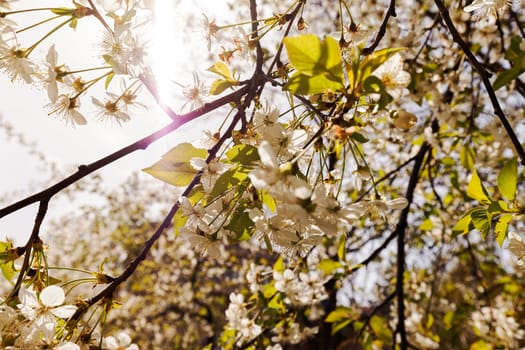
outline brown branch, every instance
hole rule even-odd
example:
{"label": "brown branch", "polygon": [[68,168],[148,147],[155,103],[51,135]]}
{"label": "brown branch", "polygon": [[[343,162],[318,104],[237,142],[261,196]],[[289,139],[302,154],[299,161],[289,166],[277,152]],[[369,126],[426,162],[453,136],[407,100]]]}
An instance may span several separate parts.
{"label": "brown branch", "polygon": [[369,193],[379,184],[384,181],[388,179],[406,166],[417,158],[417,153],[416,155],[406,160],[406,161],[384,175],[380,178],[375,181],[372,186],[371,186],[365,191],[357,198],[356,202],[361,200],[362,199]]}
{"label": "brown branch", "polygon": [[[78,308],[68,323],[68,327],[72,327],[90,307],[100,301],[108,298],[112,298],[113,294],[117,287],[128,279],[134,272],[146,257],[153,245],[170,225],[176,212],[180,208],[180,203],[178,200],[172,207],[162,222],[149,239],[144,244],[141,250],[121,274],[117,277],[105,288],[97,294],[85,302],[81,308]],[[240,106],[228,128],[218,141],[208,152],[207,163],[216,157],[217,153],[226,140],[230,138],[238,122],[245,117],[245,111],[250,105],[257,94],[257,91],[263,87],[267,81],[260,76],[264,74],[259,71],[255,71],[248,84],[234,93],[226,96],[219,100],[227,102],[235,102]],[[187,197],[200,181],[202,169],[192,180],[181,195]],[[246,90],[246,96],[241,105],[240,101],[244,94]],[[223,105],[215,103],[217,107]],[[201,110],[207,106],[205,105]]]}
{"label": "brown branch", "polygon": [[[172,207],[169,212],[150,238],[144,244],[140,251],[121,274],[117,277],[105,288],[97,294],[85,302],[83,308],[78,308],[74,315],[70,319],[70,326],[78,321],[82,315],[86,312],[89,307],[104,299],[112,297],[116,288],[128,279],[133,274],[140,264],[146,258],[154,243],[159,239],[162,234],[170,225],[176,212],[180,208],[180,203],[178,200]],[[229,138],[235,126],[240,119],[249,102],[245,102],[244,106],[237,113],[228,130],[210,151],[205,163],[208,163],[217,156],[216,154],[225,140]],[[182,194],[182,196],[188,196],[200,180],[202,171],[195,176]]]}
{"label": "brown branch", "polygon": [[481,78],[487,92],[495,113],[498,117],[503,125],[507,133],[519,156],[522,165],[525,165],[525,152],[504,113],[500,105],[497,97],[490,81],[490,73],[485,68],[477,59],[459,33],[456,28],[449,14],[449,12],[441,0],[434,0],[440,12],[441,16],[449,30],[453,39],[460,47],[467,57],[471,65]]}
{"label": "brown branch", "polygon": [[405,235],[408,224],[408,215],[410,210],[410,206],[413,200],[413,195],[417,184],[419,180],[419,176],[426,154],[431,150],[431,146],[425,142],[421,147],[417,155],[407,188],[406,197],[408,204],[402,211],[394,232],[397,236],[397,268],[396,285],[397,307],[398,324],[396,330],[400,334],[401,340],[401,350],[407,350],[409,345],[405,325],[404,287],[405,255]]}
{"label": "brown branch", "polygon": [[[296,7],[290,14],[290,19],[288,24],[284,32],[283,37],[287,37],[292,28],[293,22],[295,18],[304,4],[303,2],[299,2],[299,3]],[[284,45],[284,44],[283,40],[280,40],[276,53],[272,62],[267,72],[267,75],[270,76],[273,69],[275,65],[279,62],[280,62],[280,58]]]}
{"label": "brown branch", "polygon": [[262,68],[264,60],[264,54],[260,42],[258,32],[258,26],[257,5],[256,0],[250,0],[250,15],[252,23],[251,28],[251,32],[252,30],[251,36],[248,40],[256,39],[256,66],[255,70],[256,74],[262,72]]}
{"label": "brown branch", "polygon": [[395,9],[395,0],[391,0],[388,8],[385,14],[385,17],[379,29],[376,37],[373,43],[368,47],[364,49],[363,48],[362,54],[365,55],[369,55],[375,50],[386,33],[387,26],[389,21],[390,17],[396,17],[397,15]]}
{"label": "brown branch", "polygon": [[90,164],[86,165],[80,165],[77,172],[62,180],[42,191],[32,195],[1,209],[0,210],[0,218],[5,216],[36,202],[44,200],[48,200],[57,193],[91,173],[137,150],[146,149],[150,144],[177,129],[188,122],[214,110],[224,105],[237,100],[244,95],[249,89],[249,84],[238,90],[214,101],[207,103],[200,108],[184,115],[181,115],[171,123],[146,137]]}
{"label": "brown branch", "polygon": [[30,262],[32,255],[33,245],[39,241],[40,241],[39,234],[41,225],[47,213],[49,200],[45,199],[40,201],[38,210],[33,227],[31,235],[26,244],[24,248],[25,254],[21,269],[14,287],[10,293],[9,298],[15,298],[18,294],[18,292],[22,284],[24,278],[30,266]]}
{"label": "brown branch", "polygon": [[[393,231],[378,248],[375,249],[367,258],[360,262],[357,266],[366,266],[378,256],[389,244],[398,234],[398,230],[399,222],[397,227],[396,225],[396,230]],[[416,161],[414,168],[418,167],[418,162],[420,158],[427,152],[430,147],[426,142],[423,145],[416,155],[405,162],[401,167],[405,166],[414,160]],[[406,209],[407,211],[412,201],[413,193],[413,188],[411,188],[411,183],[409,182],[406,199],[408,200],[408,206],[403,211],[401,215],[400,220],[402,219],[404,213]],[[385,180],[387,175],[379,180]],[[391,172],[391,173],[399,171],[397,169]],[[412,180],[412,174],[411,177]]]}

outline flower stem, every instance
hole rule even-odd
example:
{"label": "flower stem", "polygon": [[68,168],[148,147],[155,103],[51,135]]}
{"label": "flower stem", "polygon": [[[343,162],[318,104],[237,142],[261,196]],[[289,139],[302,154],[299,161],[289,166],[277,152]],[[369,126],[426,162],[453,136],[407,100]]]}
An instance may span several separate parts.
{"label": "flower stem", "polygon": [[60,24],[54,28],[40,39],[27,49],[25,53],[25,57],[28,57],[33,50],[42,42],[47,38],[50,36],[59,29],[68,23],[72,21],[73,17],[70,17],[65,21]]}
{"label": "flower stem", "polygon": [[58,15],[57,16],[51,17],[26,27],[18,30],[17,29],[16,34],[18,34],[30,29],[34,28],[42,24],[46,23],[62,16]]}

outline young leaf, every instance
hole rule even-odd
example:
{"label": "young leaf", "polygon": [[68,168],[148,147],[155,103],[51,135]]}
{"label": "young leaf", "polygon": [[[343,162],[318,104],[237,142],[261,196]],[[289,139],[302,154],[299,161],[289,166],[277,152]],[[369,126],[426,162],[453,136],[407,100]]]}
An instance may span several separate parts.
{"label": "young leaf", "polygon": [[504,165],[498,176],[498,188],[501,193],[506,199],[510,201],[514,200],[517,184],[517,162],[516,158],[513,158]]}
{"label": "young leaf", "polygon": [[286,87],[291,91],[298,94],[306,95],[322,93],[328,90],[332,90],[336,91],[344,87],[344,77],[342,66],[341,52],[338,43],[334,38],[328,37],[322,42],[316,35],[307,34],[295,37],[289,37],[284,39],[284,43],[287,50],[291,65],[298,71],[291,77]]}
{"label": "young leaf", "polygon": [[343,266],[340,262],[332,260],[333,259],[324,259],[319,263],[318,268],[327,275],[334,273],[334,271],[338,269],[343,267]]}
{"label": "young leaf", "polygon": [[470,216],[471,216],[472,222],[475,228],[481,233],[484,240],[487,236],[491,227],[491,223],[490,216],[488,212],[485,208],[476,208],[474,209],[473,209]]}
{"label": "young leaf", "polygon": [[111,82],[114,77],[114,72],[112,72],[106,77],[105,82],[104,88],[107,90]]}
{"label": "young leaf", "polygon": [[333,37],[327,37],[322,41],[316,35],[310,34],[306,34],[294,37],[288,37],[284,39],[284,44],[288,53],[291,65],[298,71],[303,74],[309,76],[324,74],[328,76],[330,80],[338,81],[343,85],[344,79],[342,67],[341,51],[337,42]]}
{"label": "young leaf", "polygon": [[502,71],[497,77],[493,84],[493,88],[497,90],[504,86],[508,84],[515,79],[521,74],[525,71],[525,51],[521,51],[520,45],[523,38],[516,36],[512,38],[510,47],[506,50],[505,56],[508,60],[512,62],[510,69]]}
{"label": "young leaf", "polygon": [[224,227],[237,234],[235,238],[237,241],[241,241],[249,239],[250,237],[251,228],[254,226],[254,222],[250,218],[247,210],[249,203],[245,202],[243,203],[239,203],[234,211],[231,215],[230,222]]}
{"label": "young leaf", "polygon": [[467,194],[470,198],[475,199],[482,203],[487,204],[491,202],[487,192],[482,183],[480,179],[476,170],[474,168],[473,172],[472,177],[467,188]]}
{"label": "young leaf", "polygon": [[204,149],[198,149],[189,143],[183,143],[178,145],[162,156],[163,158],[150,167],[143,169],[143,171],[167,183],[177,186],[185,186],[191,183],[191,182],[198,171],[190,165],[190,159],[195,158],[206,158],[208,152]]}
{"label": "young leaf", "polygon": [[215,73],[223,77],[224,79],[229,80],[234,80],[228,67],[224,62],[219,61],[207,69],[209,71],[213,73]]}
{"label": "young leaf", "polygon": [[472,223],[471,215],[470,217],[471,212],[469,212],[463,216],[457,223],[452,230],[453,236],[455,237],[458,235],[466,234],[471,231],[474,227]]}
{"label": "young leaf", "polygon": [[248,173],[249,171],[245,168],[238,166],[229,169],[219,176],[215,183],[214,187],[209,195],[209,201],[223,194],[227,191],[233,187],[238,186],[245,180],[248,178]]}
{"label": "young leaf", "polygon": [[209,90],[210,95],[217,95],[221,93],[227,89],[233,86],[232,82],[229,81],[224,79],[217,79],[212,82],[212,83]]}
{"label": "young leaf", "polygon": [[348,307],[340,306],[330,313],[329,313],[325,319],[325,323],[333,323],[331,333],[334,334],[343,328],[351,322],[359,318],[359,314],[354,310]]}
{"label": "young leaf", "polygon": [[460,161],[462,165],[465,169],[469,170],[473,169],[474,163],[474,155],[472,149],[466,145],[461,148],[460,153]]}
{"label": "young leaf", "polygon": [[[357,78],[355,79],[354,86],[366,80],[370,76],[372,72],[385,62],[396,53],[405,49],[403,48],[386,48],[384,49],[375,51],[371,54],[365,57],[365,58],[361,63],[357,71]],[[354,72],[351,72],[352,76],[354,75]]]}
{"label": "young leaf", "polygon": [[510,213],[506,213],[499,216],[494,228],[494,233],[496,237],[496,240],[500,246],[502,246],[505,240],[508,226],[509,222],[512,220],[513,216],[514,215]]}
{"label": "young leaf", "polygon": [[283,313],[287,310],[286,309],[284,305],[282,294],[278,293],[271,298],[268,304],[268,307],[272,309],[276,310],[282,313]]}
{"label": "young leaf", "polygon": [[13,277],[17,274],[14,264],[14,260],[20,256],[17,252],[13,247],[12,243],[8,241],[9,242],[0,242],[0,268],[4,277],[5,277],[7,281],[12,281]]}
{"label": "young leaf", "polygon": [[342,235],[339,241],[338,245],[338,249],[337,253],[339,260],[345,262],[346,260],[346,236],[344,235]]}
{"label": "young leaf", "polygon": [[301,95],[306,95],[319,94],[332,90],[334,91],[341,88],[341,84],[328,80],[325,76],[321,75],[317,75],[313,77],[308,76],[301,74],[294,74],[289,80],[287,84],[286,83],[286,88],[293,93]]}
{"label": "young leaf", "polygon": [[239,163],[243,165],[243,166],[247,166],[254,162],[259,161],[259,155],[256,147],[246,144],[240,144],[234,146],[227,151],[226,155],[229,161],[233,163]]}

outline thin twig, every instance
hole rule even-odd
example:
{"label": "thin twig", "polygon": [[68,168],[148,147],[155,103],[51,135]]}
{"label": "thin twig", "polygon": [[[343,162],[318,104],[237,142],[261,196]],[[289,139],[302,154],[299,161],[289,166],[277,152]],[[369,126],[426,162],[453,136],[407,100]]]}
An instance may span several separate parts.
{"label": "thin twig", "polygon": [[386,33],[387,26],[389,21],[390,17],[395,17],[397,16],[395,8],[395,0],[391,0],[388,8],[385,14],[385,17],[379,29],[376,37],[373,43],[368,47],[364,49],[363,48],[362,54],[365,55],[369,55],[375,50]]}
{"label": "thin twig", "polygon": [[40,228],[48,209],[48,205],[49,201],[45,199],[40,201],[38,210],[30,237],[27,242],[25,246],[25,256],[15,285],[10,293],[9,298],[13,298],[17,295],[20,288],[22,284],[24,278],[29,268],[33,249],[33,245],[40,240],[39,238]]}

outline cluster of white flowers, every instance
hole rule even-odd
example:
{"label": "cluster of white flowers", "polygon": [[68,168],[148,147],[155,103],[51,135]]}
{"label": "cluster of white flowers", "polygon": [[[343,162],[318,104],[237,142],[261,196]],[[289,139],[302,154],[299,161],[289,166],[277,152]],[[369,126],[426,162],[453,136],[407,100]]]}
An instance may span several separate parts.
{"label": "cluster of white flowers", "polygon": [[483,306],[472,313],[470,321],[477,335],[485,339],[496,339],[498,343],[506,348],[516,348],[517,341],[525,337],[525,331],[518,322],[513,315],[514,307],[511,300],[504,300],[501,296],[497,296],[494,302],[494,306]]}
{"label": "cluster of white flowers", "polygon": [[230,193],[206,206],[199,204],[192,205],[188,198],[182,197],[180,201],[181,205],[182,215],[187,218],[186,224],[180,230],[181,235],[187,239],[195,248],[199,253],[213,257],[221,256],[222,242],[233,235],[225,226],[228,222],[227,209],[232,199],[233,192]]}
{"label": "cluster of white flowers", "polygon": [[248,311],[242,294],[236,294],[232,293],[230,296],[230,303],[225,313],[228,323],[228,327],[237,330],[239,333],[239,338],[237,342],[239,345],[251,340],[259,335],[262,331],[262,327],[256,323],[254,319],[248,317]]}
{"label": "cluster of white flowers", "polygon": [[260,237],[269,239],[273,243],[287,251],[308,252],[311,247],[318,245],[324,235],[333,236],[337,234],[339,226],[349,226],[366,213],[386,219],[387,210],[396,210],[403,209],[408,203],[405,197],[387,201],[379,199],[370,201],[363,201],[342,207],[327,186],[319,185],[313,189],[308,182],[292,173],[293,164],[289,162],[281,162],[274,148],[268,141],[264,140],[260,144],[258,148],[260,159],[260,165],[254,168],[248,175],[255,189],[268,191],[276,202],[276,210],[269,216],[259,209],[255,208],[250,210],[250,217],[255,223],[257,231]]}
{"label": "cluster of white flowers", "polygon": [[[103,66],[73,70],[66,63],[60,62],[55,43],[49,46],[45,60],[41,63],[39,59],[34,57],[37,52],[34,48],[42,46],[46,43],[45,39],[66,24],[74,26],[85,17],[98,13],[88,4],[73,1],[74,7],[70,9],[60,8],[55,9],[65,21],[57,26],[30,47],[21,45],[18,33],[27,30],[9,19],[26,10],[21,10],[3,13],[0,29],[0,67],[13,81],[17,80],[46,89],[50,101],[48,105],[49,115],[55,115],[64,120],[66,124],[83,125],[87,123],[87,119],[80,111],[81,101],[86,93],[95,83],[105,80],[107,86],[115,74],[122,81],[134,81],[130,86],[117,93],[108,91],[104,103],[95,97],[91,98],[93,104],[98,111],[99,119],[115,121],[119,123],[129,120],[129,107],[141,104],[135,101],[139,75],[144,72],[148,64],[146,40],[151,14],[151,7],[142,5],[140,1],[127,1],[120,7],[103,2],[99,10],[106,9],[106,14],[113,22],[113,29],[99,16],[105,27],[101,38],[97,57]],[[93,74],[102,70],[102,75],[93,76],[88,80],[83,79],[89,74]]]}
{"label": "cluster of white flowers", "polygon": [[287,304],[298,306],[312,306],[313,304],[317,304],[329,297],[324,286],[331,276],[325,276],[321,271],[315,270],[311,270],[307,272],[301,272],[297,275],[291,269],[287,269],[282,272],[274,271],[273,276],[275,283],[275,289],[285,295],[284,302]]}
{"label": "cluster of white flowers", "polygon": [[[66,297],[63,289],[56,285],[50,285],[38,292],[31,287],[23,285],[20,289],[18,296],[20,303],[14,308],[4,304],[0,308],[0,343],[3,349],[38,349],[79,350],[83,348],[71,340],[78,335],[70,333],[66,327],[66,321],[76,313],[77,306],[65,303]],[[137,344],[132,344],[131,338],[125,333],[121,332],[116,337],[110,336],[102,338],[102,350],[116,350],[120,349],[131,350],[138,350]],[[83,337],[80,343],[87,346],[100,343],[100,335],[94,331],[89,338]]]}
{"label": "cluster of white flowers", "polygon": [[[405,190],[407,177],[402,176],[418,145],[429,143],[435,148],[421,159],[427,168],[420,170],[413,208],[424,208],[449,179],[432,179],[434,169],[460,164],[471,170],[470,149],[458,154],[458,135],[465,131],[469,142],[476,144],[478,161],[493,165],[482,154],[502,153],[506,144],[500,135],[489,146],[470,133],[493,126],[492,121],[477,117],[476,104],[483,100],[471,74],[439,22],[425,13],[424,24],[429,36],[414,35],[421,6],[398,4],[400,17],[410,22],[390,28],[385,34],[386,50],[362,55],[369,28],[376,28],[383,20],[372,5],[354,2],[329,9],[340,18],[340,41],[320,41],[337,67],[323,67],[323,61],[303,68],[308,85],[327,78],[316,71],[328,68],[329,82],[341,87],[295,97],[292,82],[302,68],[293,62],[294,51],[274,55],[270,45],[256,51],[273,29],[280,29],[295,21],[298,32],[308,28],[306,2],[298,1],[296,12],[290,8],[236,25],[219,26],[204,15],[208,51],[219,32],[234,31],[219,56],[221,78],[210,86],[196,73],[181,93],[187,100],[182,109],[198,109],[196,115],[224,101],[206,105],[208,95],[222,83],[233,89],[239,86],[254,88],[248,95],[236,94],[229,103],[240,118],[225,118],[220,130],[209,134],[212,143],[223,142],[217,153],[211,146],[205,157],[187,160],[189,184],[174,220],[175,229],[185,241],[159,240],[140,269],[148,277],[117,293],[136,305],[123,307],[128,318],[141,304],[133,291],[149,293],[149,316],[121,329],[148,329],[158,345],[177,330],[162,328],[170,322],[188,325],[190,315],[198,315],[200,324],[179,338],[194,336],[195,332],[214,336],[217,311],[212,294],[229,295],[229,304],[224,298],[226,330],[234,330],[234,342],[240,346],[266,336],[255,346],[278,350],[285,344],[300,344],[319,331],[325,315],[340,305],[328,297],[341,290],[357,267],[349,266],[349,260],[368,261],[379,255],[381,248],[366,260],[345,257],[350,251],[359,250],[385,234],[378,226],[410,203],[399,194]],[[145,75],[149,76],[146,39],[153,0],[78,1],[70,8],[55,9],[52,14],[65,20],[32,46],[25,46],[20,33],[31,29],[11,21],[17,12],[5,12],[0,15],[0,67],[11,80],[40,85],[47,91],[49,114],[58,116],[68,124],[83,125],[89,121],[80,110],[87,91],[96,84],[121,83],[120,89],[90,99],[98,119],[120,124],[129,120]],[[22,286],[17,307],[2,306],[0,313],[1,342],[9,348],[34,348],[79,349],[84,335],[70,334],[65,321],[78,311],[75,305],[64,305],[66,295],[59,286],[49,285],[38,291]],[[90,15],[96,18],[104,29],[98,46],[99,67],[74,70],[61,60],[55,45],[49,46],[44,63],[34,59],[36,46],[40,49],[56,31],[68,23],[73,27]],[[434,332],[432,318],[422,305],[434,295],[434,285],[411,272],[404,289],[406,315],[402,315],[411,345],[428,349],[440,348],[440,339]],[[471,314],[471,326],[481,334],[490,334],[504,347],[516,347],[525,334],[516,322],[508,299],[497,297],[494,307],[484,306]],[[131,213],[107,230],[122,240],[122,253],[112,257],[115,270],[133,257],[156,220],[148,220],[136,197],[119,204]],[[472,11],[478,17],[500,18],[511,5],[511,1],[474,0],[458,12],[464,23]],[[241,81],[236,67],[228,67],[235,52],[249,63],[262,62],[271,74]],[[138,349],[125,331],[113,336],[98,336],[94,329],[91,344],[107,349]],[[263,81],[280,88],[290,108],[283,114],[274,106],[261,107]],[[502,38],[500,51],[487,44],[476,48],[476,55],[495,61],[495,72],[504,68],[498,61],[507,44]],[[516,255],[519,268],[525,266],[525,245],[519,236],[510,233],[508,249]],[[448,214],[432,228],[433,244],[442,244]],[[440,207],[462,208],[454,196],[461,184],[454,183]],[[491,27],[473,34],[472,38],[494,38],[497,29],[503,33],[509,24],[501,23],[501,28]],[[114,251],[114,243],[90,242],[88,251]],[[87,272],[101,284],[113,279],[102,272],[102,263],[98,274]],[[393,302],[389,323],[394,330],[399,316]],[[263,255],[257,264],[234,254]],[[228,153],[231,144],[247,153],[232,158]],[[273,268],[269,266],[274,249],[283,254]],[[211,265],[210,261],[228,264],[243,263],[239,268]],[[384,53],[393,47],[408,47],[400,54]],[[257,34],[244,29],[256,22],[260,30]],[[426,117],[420,118],[410,111],[420,107]],[[431,219],[435,213],[430,210],[416,213]],[[407,244],[412,244],[411,229],[406,229]],[[361,17],[370,22],[366,26],[354,22]],[[238,252],[228,246],[231,242],[239,243]],[[390,156],[374,158],[384,149]],[[365,192],[361,183],[367,181],[371,187]],[[454,137],[439,132],[454,130]],[[469,26],[459,24],[462,35]],[[410,68],[402,58],[412,59]],[[461,182],[457,172],[452,182]],[[355,183],[352,189],[345,187],[348,182]],[[289,40],[295,34],[287,29]],[[247,281],[248,289],[238,285]],[[348,322],[360,321],[348,316]],[[152,319],[162,318],[162,325]]]}

